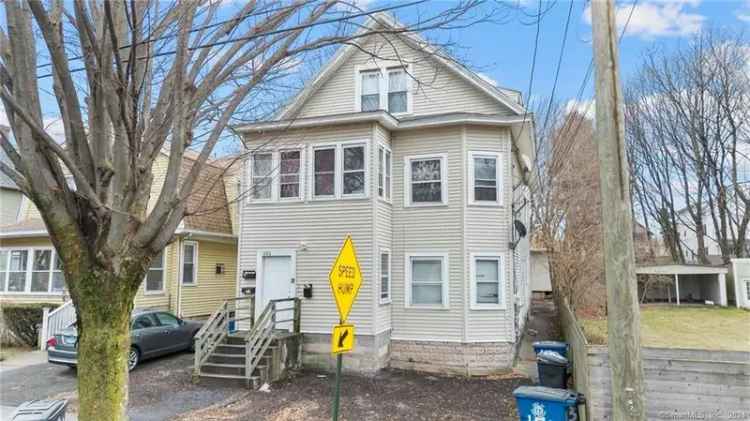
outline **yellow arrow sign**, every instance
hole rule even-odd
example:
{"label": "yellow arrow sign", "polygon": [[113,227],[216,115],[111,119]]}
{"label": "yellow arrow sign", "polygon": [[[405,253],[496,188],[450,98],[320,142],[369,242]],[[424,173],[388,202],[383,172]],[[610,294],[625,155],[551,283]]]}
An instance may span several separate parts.
{"label": "yellow arrow sign", "polygon": [[334,326],[332,337],[331,352],[335,354],[342,353],[351,352],[354,344],[354,325],[342,324]]}
{"label": "yellow arrow sign", "polygon": [[350,235],[348,235],[330,272],[329,277],[331,287],[338,309],[341,321],[346,321],[359,290],[362,282],[362,277],[353,242]]}

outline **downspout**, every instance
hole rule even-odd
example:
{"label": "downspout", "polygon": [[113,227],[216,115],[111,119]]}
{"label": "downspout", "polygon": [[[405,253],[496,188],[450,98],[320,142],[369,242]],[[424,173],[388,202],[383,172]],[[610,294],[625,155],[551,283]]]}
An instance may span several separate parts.
{"label": "downspout", "polygon": [[177,284],[177,316],[182,318],[181,306],[182,294],[181,270],[182,262],[182,237],[178,235],[176,243],[177,247],[176,268],[175,280]]}

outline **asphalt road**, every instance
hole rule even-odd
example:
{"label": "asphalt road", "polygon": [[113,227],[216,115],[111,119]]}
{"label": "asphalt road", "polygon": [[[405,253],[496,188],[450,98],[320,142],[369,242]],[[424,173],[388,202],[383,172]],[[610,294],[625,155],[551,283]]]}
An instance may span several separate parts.
{"label": "asphalt road", "polygon": [[[191,376],[193,354],[181,353],[144,362],[131,373],[130,378],[128,414],[132,421],[156,421],[166,420],[181,414],[203,408],[222,401],[239,392],[248,392],[240,383],[203,380],[197,385],[192,383]],[[76,371],[65,367],[44,363],[15,368],[5,369],[0,372],[0,405],[4,409],[17,406],[23,402],[34,399],[61,398],[70,400],[70,412],[76,412],[77,401],[76,390]]]}

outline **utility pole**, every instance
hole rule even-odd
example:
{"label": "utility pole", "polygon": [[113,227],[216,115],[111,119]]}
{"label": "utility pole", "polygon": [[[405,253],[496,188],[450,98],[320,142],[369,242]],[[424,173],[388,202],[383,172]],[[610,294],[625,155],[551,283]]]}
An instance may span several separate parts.
{"label": "utility pole", "polygon": [[596,121],[595,136],[598,146],[602,203],[603,249],[607,296],[609,365],[611,370],[613,421],[645,421],[645,391],[640,343],[640,317],[635,270],[629,171],[624,134],[624,123],[622,105],[622,94],[618,73],[618,40],[616,32],[615,9],[614,0],[591,0],[593,38],[593,51],[596,68]]}

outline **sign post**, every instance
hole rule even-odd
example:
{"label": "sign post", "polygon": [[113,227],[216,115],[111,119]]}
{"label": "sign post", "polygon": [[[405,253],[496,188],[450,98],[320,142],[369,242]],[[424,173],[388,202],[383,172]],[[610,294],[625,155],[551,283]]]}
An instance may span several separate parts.
{"label": "sign post", "polygon": [[343,354],[352,351],[354,344],[354,326],[345,323],[361,286],[362,280],[361,270],[356,256],[356,252],[350,235],[347,236],[333,265],[329,274],[330,285],[335,299],[340,317],[338,325],[334,326],[331,342],[331,352],[336,355],[336,374],[332,414],[333,421],[338,421],[340,394],[340,389]]}

